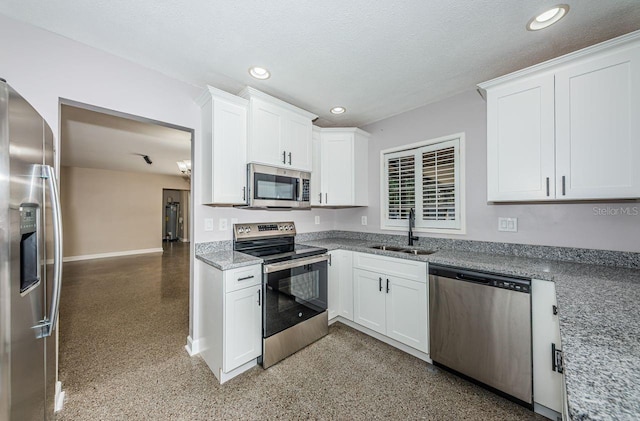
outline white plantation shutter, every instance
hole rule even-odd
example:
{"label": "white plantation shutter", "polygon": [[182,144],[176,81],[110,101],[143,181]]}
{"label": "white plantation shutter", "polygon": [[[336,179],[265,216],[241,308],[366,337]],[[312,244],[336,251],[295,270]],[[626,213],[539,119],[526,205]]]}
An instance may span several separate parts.
{"label": "white plantation shutter", "polygon": [[391,227],[406,227],[410,208],[416,209],[416,227],[431,229],[461,229],[460,188],[460,139],[456,138],[403,151],[385,154],[385,209],[386,215],[384,223]]}
{"label": "white plantation shutter", "polygon": [[387,216],[390,221],[398,221],[398,225],[402,225],[399,221],[408,219],[409,210],[415,207],[415,156],[413,153],[409,154],[403,152],[399,154],[390,154],[386,160],[387,183],[386,187],[387,195]]}

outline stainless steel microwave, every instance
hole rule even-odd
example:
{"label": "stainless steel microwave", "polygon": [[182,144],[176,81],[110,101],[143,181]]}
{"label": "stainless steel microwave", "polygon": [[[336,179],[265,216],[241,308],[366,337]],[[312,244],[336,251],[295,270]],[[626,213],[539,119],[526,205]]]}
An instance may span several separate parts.
{"label": "stainless steel microwave", "polygon": [[310,173],[258,164],[248,164],[248,178],[247,182],[248,190],[248,206],[258,208],[310,208]]}

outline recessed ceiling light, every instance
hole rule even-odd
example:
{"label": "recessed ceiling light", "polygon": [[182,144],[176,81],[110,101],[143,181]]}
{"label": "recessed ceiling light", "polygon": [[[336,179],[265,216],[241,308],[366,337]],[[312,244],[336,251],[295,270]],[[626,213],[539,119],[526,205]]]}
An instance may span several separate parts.
{"label": "recessed ceiling light", "polygon": [[554,6],[554,7],[538,15],[530,20],[527,25],[527,30],[534,31],[543,29],[557,22],[561,19],[567,14],[569,10],[569,6],[565,4]]}
{"label": "recessed ceiling light", "polygon": [[337,114],[336,115],[345,113],[346,112],[346,108],[341,106],[336,106],[338,107],[334,107],[329,111],[333,114]]}
{"label": "recessed ceiling light", "polygon": [[255,66],[250,68],[249,69],[249,74],[254,78],[262,80],[267,79],[270,77],[270,73],[267,69],[260,67]]}

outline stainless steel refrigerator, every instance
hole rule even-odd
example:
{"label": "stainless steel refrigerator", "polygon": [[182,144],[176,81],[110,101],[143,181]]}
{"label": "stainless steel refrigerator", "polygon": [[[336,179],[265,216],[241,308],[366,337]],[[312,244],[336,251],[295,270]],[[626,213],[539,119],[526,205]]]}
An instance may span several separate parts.
{"label": "stainless steel refrigerator", "polygon": [[46,122],[33,108],[4,81],[0,79],[0,420],[44,420],[53,418],[57,367],[57,334],[56,325],[62,281],[62,230],[59,198],[54,163],[53,134]]}

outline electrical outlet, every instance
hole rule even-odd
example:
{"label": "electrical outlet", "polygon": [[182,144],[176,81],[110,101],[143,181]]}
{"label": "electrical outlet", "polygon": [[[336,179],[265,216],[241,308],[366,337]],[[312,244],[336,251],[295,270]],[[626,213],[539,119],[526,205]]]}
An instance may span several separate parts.
{"label": "electrical outlet", "polygon": [[319,225],[320,223],[320,216],[315,216],[314,220],[316,225]]}
{"label": "electrical outlet", "polygon": [[365,215],[363,216],[361,216],[361,224],[365,226],[367,225],[367,216]]}
{"label": "electrical outlet", "polygon": [[219,221],[219,230],[222,231],[226,231],[228,228],[228,220],[225,218],[220,218]]}
{"label": "electrical outlet", "polygon": [[214,227],[214,220],[211,218],[205,218],[204,221],[204,231],[213,231]]}
{"label": "electrical outlet", "polygon": [[518,231],[517,222],[517,218],[499,217],[498,220],[498,231],[509,232],[516,232]]}

